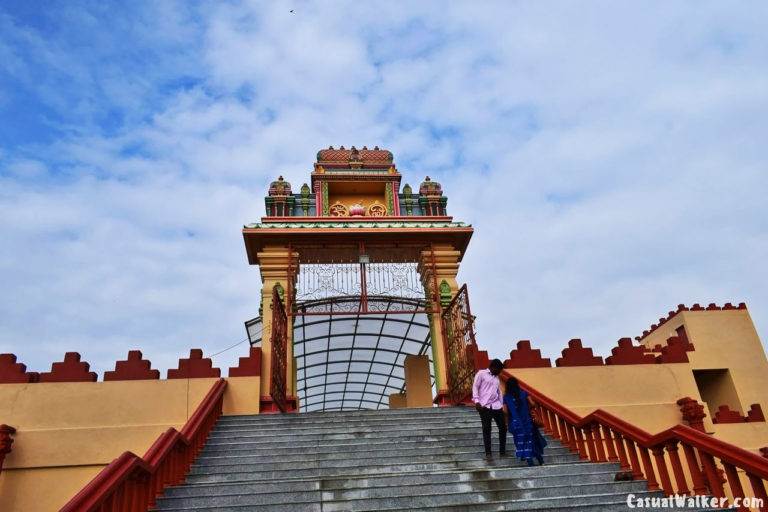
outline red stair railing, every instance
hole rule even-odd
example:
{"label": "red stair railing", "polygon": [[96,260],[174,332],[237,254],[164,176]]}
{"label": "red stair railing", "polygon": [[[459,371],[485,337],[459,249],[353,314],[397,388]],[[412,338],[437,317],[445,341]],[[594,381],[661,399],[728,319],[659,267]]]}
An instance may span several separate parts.
{"label": "red stair railing", "polygon": [[172,427],[159,436],[142,458],[129,451],[125,452],[107,466],[63,507],[60,512],[145,512],[155,504],[156,497],[162,493],[165,487],[182,483],[192,463],[206,442],[208,435],[222,412],[224,392],[227,384],[226,379],[220,379],[212,387],[180,432]]}
{"label": "red stair railing", "polygon": [[[595,462],[615,461],[619,463],[622,471],[632,475],[633,479],[646,479],[649,490],[661,490],[667,495],[707,495],[718,498],[739,498],[741,503],[746,495],[737,472],[744,471],[753,493],[748,497],[762,499],[760,510],[768,510],[765,482],[768,478],[768,459],[718,439],[685,425],[677,425],[653,435],[601,409],[582,417],[520,380],[520,387],[526,390],[535,402],[535,412],[541,420],[546,433],[559,440],[572,451],[579,454],[580,458]],[[689,488],[679,450],[681,446],[690,477],[691,488]],[[508,374],[502,373],[502,380],[506,380]],[[747,510],[742,504],[738,509]],[[651,461],[652,454],[655,466]]]}

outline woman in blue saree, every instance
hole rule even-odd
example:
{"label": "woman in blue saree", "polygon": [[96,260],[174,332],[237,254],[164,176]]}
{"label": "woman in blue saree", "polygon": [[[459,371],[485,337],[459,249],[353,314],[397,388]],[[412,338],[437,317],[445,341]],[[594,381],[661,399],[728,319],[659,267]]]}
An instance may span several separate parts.
{"label": "woman in blue saree", "polygon": [[530,410],[529,395],[519,387],[517,380],[513,377],[509,377],[506,383],[506,388],[503,400],[509,433],[513,433],[516,455],[519,459],[527,461],[528,465],[533,465],[534,457],[542,466],[543,462],[543,448],[547,445],[545,440],[532,420]]}

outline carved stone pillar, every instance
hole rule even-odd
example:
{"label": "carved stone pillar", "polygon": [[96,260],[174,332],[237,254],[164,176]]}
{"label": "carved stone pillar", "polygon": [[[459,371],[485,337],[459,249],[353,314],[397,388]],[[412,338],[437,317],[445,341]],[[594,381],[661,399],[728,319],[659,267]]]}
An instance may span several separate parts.
{"label": "carved stone pillar", "polygon": [[[273,290],[276,285],[282,288],[284,305],[288,303],[293,304],[293,297],[288,297],[289,291],[295,293],[296,278],[298,271],[298,252],[292,252],[288,247],[268,246],[257,255],[262,281],[261,301],[262,321],[262,329],[261,344],[262,352],[261,365],[261,411],[266,412],[274,412],[275,408],[270,394],[272,350],[271,342],[272,328],[272,302]],[[286,396],[294,400],[296,395],[295,384],[295,367],[293,353],[293,317],[289,315],[287,330],[286,387]]]}
{"label": "carved stone pillar", "polygon": [[[450,245],[433,245],[432,250],[425,250],[421,252],[418,270],[431,307],[435,308],[435,298],[436,296],[440,312],[457,292],[459,288],[456,278],[459,268],[459,260],[462,254]],[[445,347],[440,314],[429,314],[433,360],[437,393],[434,401],[439,405],[448,405],[447,361],[445,355]]]}

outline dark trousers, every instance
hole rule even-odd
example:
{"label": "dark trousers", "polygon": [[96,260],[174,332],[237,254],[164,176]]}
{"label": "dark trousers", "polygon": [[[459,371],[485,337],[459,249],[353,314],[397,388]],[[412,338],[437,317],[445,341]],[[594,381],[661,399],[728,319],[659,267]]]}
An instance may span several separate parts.
{"label": "dark trousers", "polygon": [[505,453],[506,449],[506,433],[507,433],[504,414],[502,409],[497,410],[483,407],[479,410],[482,425],[482,429],[485,452],[487,454],[491,453],[491,429],[492,431],[491,420],[495,421],[499,431],[499,445],[500,453]]}

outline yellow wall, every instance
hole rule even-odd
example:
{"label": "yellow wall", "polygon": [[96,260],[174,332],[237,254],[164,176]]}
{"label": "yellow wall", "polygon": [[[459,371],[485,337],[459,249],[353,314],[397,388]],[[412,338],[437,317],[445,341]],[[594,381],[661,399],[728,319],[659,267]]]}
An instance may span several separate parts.
{"label": "yellow wall", "polygon": [[[751,404],[759,402],[765,412],[768,412],[768,363],[763,347],[747,310],[727,310],[723,311],[686,311],[679,313],[671,320],[660,327],[642,341],[645,345],[651,347],[657,344],[665,344],[667,338],[674,335],[677,327],[684,325],[689,339],[696,349],[688,353],[690,370],[719,369],[728,369],[735,389],[739,408],[742,412],[748,411]],[[723,395],[723,401],[732,401],[733,397]],[[710,410],[708,414],[713,415],[717,410]]]}
{"label": "yellow wall", "polygon": [[[686,363],[678,364],[628,365],[511,369],[505,370],[576,413],[583,416],[601,408],[626,420],[651,433],[666,429],[681,422],[681,414],[676,402],[680,397],[689,396],[700,401],[693,375]],[[710,418],[705,418],[705,428],[711,430]]]}
{"label": "yellow wall", "polygon": [[[12,451],[6,458],[0,478],[0,508],[3,512],[56,511],[62,506],[106,465],[126,450],[142,456],[160,434],[170,427],[181,429],[217,379],[193,379],[64,383],[0,384],[0,420],[17,428]],[[224,400],[224,414],[258,414],[259,398],[259,377],[229,378]]]}

